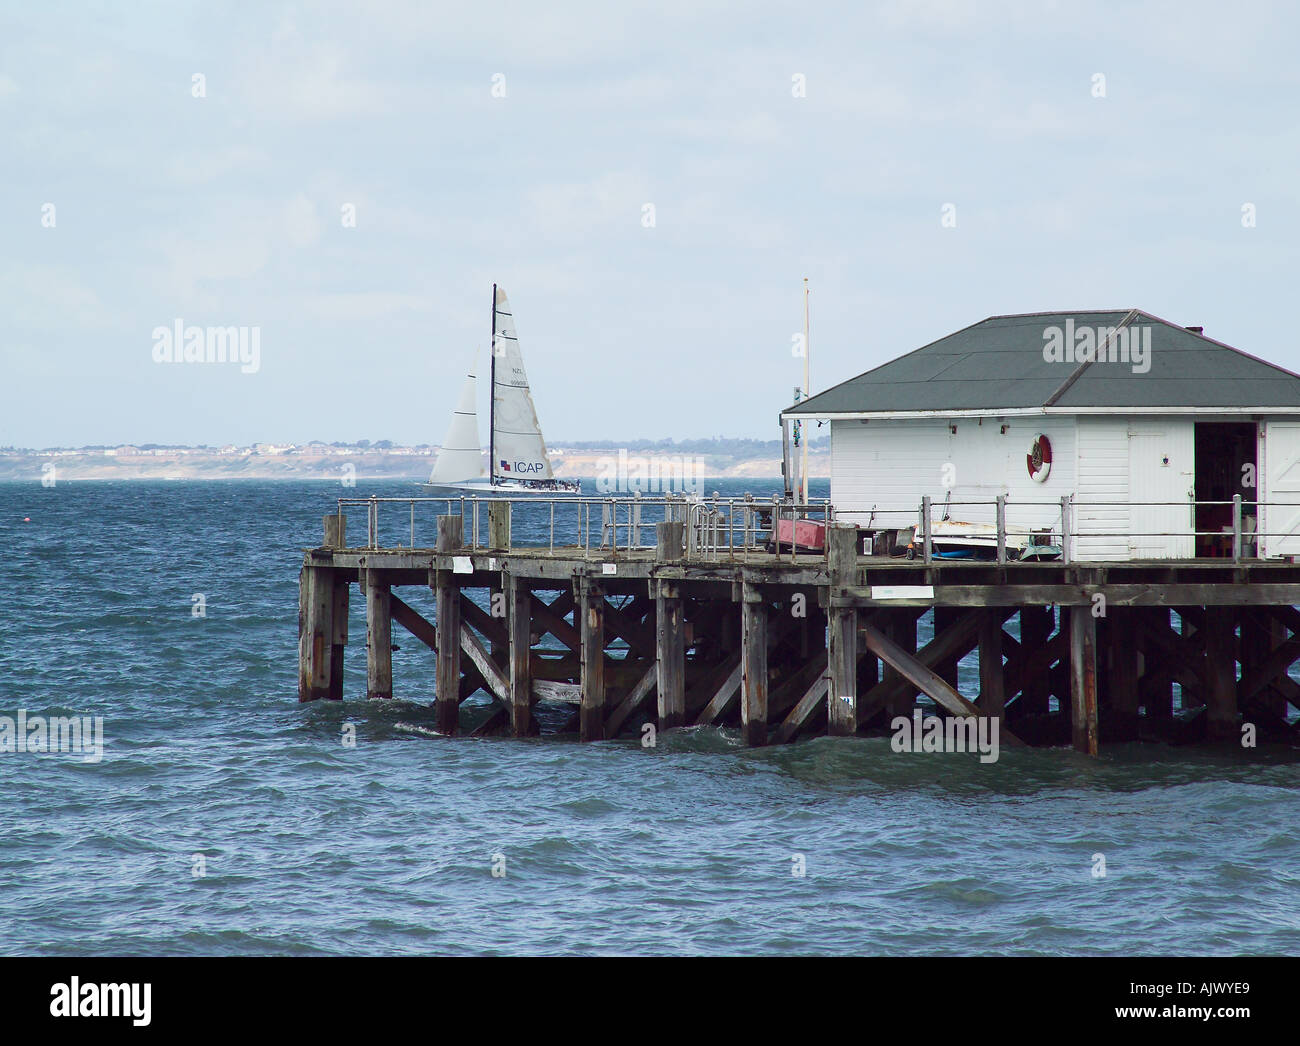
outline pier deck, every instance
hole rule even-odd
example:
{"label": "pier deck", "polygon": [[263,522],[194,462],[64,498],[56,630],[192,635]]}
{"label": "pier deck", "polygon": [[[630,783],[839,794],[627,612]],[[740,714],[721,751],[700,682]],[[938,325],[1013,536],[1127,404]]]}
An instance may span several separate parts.
{"label": "pier deck", "polygon": [[[380,546],[372,503],[367,547],[348,547],[344,512],[325,517],[325,542],[305,553],[300,586],[300,700],[341,699],[350,587],[356,582],[367,607],[367,697],[392,697],[392,625],[394,621],[432,649],[438,731],[456,735],[464,699],[484,691],[497,707],[475,733],[535,734],[538,701],[572,706],[566,729],[593,740],[696,724],[738,727],[749,745],[786,742],[811,734],[886,733],[897,716],[997,717],[1004,744],[1066,744],[1095,755],[1102,743],[1139,740],[1297,743],[1300,687],[1288,674],[1300,652],[1300,565],[1278,560],[1165,560],[1104,563],[916,559],[863,555],[857,527],[830,523],[823,552],[767,551],[761,529],[747,517],[743,535],[700,541],[683,518],[628,526],[629,540],[620,546],[615,525],[605,543],[520,547],[510,541],[510,503],[491,502],[487,541],[478,541],[477,515],[441,514],[434,547],[417,547],[413,521],[409,547]],[[931,614],[934,638],[918,648],[917,623]],[[976,654],[979,672],[959,675],[958,662]],[[637,544],[632,527],[656,538],[654,548]],[[432,619],[416,607],[431,601]]]}

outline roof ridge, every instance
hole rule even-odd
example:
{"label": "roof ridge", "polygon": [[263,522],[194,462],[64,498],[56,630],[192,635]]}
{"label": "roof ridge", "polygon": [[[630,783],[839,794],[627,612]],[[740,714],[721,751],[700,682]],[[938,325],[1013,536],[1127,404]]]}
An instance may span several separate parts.
{"label": "roof ridge", "polygon": [[1073,309],[1048,310],[1024,313],[998,314],[986,318],[986,320],[1020,318],[1028,318],[1044,316],[1078,315],[1089,314],[1107,314],[1114,313],[1123,314],[1133,311],[1139,312],[1143,311],[1132,308],[1098,308],[1094,309]]}

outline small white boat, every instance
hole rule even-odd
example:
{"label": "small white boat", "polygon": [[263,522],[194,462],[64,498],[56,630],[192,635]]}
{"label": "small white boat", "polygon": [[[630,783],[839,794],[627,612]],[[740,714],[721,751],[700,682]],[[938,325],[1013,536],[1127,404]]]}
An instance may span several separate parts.
{"label": "small white boat", "polygon": [[[946,519],[933,521],[931,525],[931,543],[935,555],[942,557],[957,557],[972,556],[979,551],[996,555],[998,539],[996,524],[959,521]],[[1030,535],[1022,531],[1008,533],[1005,540],[1008,560],[1026,559],[1026,554],[1034,545]],[[907,546],[906,558],[913,559],[922,553],[922,538],[919,528],[913,528],[912,536]]]}
{"label": "small white boat", "polygon": [[428,483],[421,485],[424,494],[441,497],[503,497],[580,495],[579,481],[555,479],[530,390],[509,305],[504,291],[493,285],[490,431],[488,455],[489,473],[485,477],[478,429],[476,367],[471,365]]}

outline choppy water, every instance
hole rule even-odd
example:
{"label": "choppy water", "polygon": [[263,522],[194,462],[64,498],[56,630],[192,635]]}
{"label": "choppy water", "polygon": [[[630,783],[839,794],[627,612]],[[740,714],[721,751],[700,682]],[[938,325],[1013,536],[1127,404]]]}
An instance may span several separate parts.
{"label": "choppy water", "polygon": [[[355,600],[346,703],[296,704],[297,567],[340,489],[319,484],[231,483],[0,484],[0,530],[9,559],[0,578],[0,715],[103,715],[106,753],[98,765],[67,755],[0,754],[0,954],[825,953],[1295,953],[1300,950],[1300,765],[1288,751],[1229,754],[1139,746],[1110,747],[1096,763],[1066,750],[1005,751],[993,766],[969,756],[895,755],[884,740],[820,739],[781,748],[746,750],[729,730],[671,732],[651,751],[632,740],[583,745],[571,740],[440,739],[407,728],[431,725],[432,657],[402,632],[394,669],[400,701],[365,703],[362,611]],[[356,748],[340,744],[343,723],[356,724]],[[206,596],[207,617],[191,616],[194,593]],[[494,854],[505,855],[505,878],[491,876]],[[410,487],[392,483],[373,492],[406,496]],[[1106,877],[1092,876],[1096,853],[1105,855]],[[804,855],[806,876],[792,876],[794,854]],[[205,855],[206,876],[194,876],[195,854]]]}

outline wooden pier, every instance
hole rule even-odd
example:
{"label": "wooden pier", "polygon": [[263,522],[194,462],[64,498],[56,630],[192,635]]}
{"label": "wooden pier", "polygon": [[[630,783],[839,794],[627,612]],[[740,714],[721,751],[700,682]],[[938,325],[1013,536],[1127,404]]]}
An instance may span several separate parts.
{"label": "wooden pier", "polygon": [[[1300,655],[1300,565],[1278,560],[1203,560],[1102,563],[916,560],[864,555],[857,527],[830,522],[824,552],[765,551],[755,521],[761,503],[745,503],[727,522],[727,542],[698,540],[699,515],[645,524],[616,522],[605,544],[554,545],[527,548],[511,542],[511,503],[492,502],[437,517],[434,547],[417,547],[413,498],[409,547],[380,546],[373,499],[365,546],[348,546],[344,511],[326,517],[322,546],[306,551],[300,578],[300,701],[341,700],[350,593],[355,582],[366,606],[367,698],[386,700],[403,693],[391,670],[394,622],[432,650],[437,731],[451,736],[462,731],[461,703],[482,690],[496,706],[474,734],[536,735],[538,702],[568,705],[567,731],[591,742],[692,725],[736,727],[749,746],[789,742],[805,736],[886,734],[893,719],[922,708],[926,715],[998,718],[1002,745],[1067,745],[1094,755],[1106,744],[1139,740],[1241,744],[1248,733],[1260,743],[1296,744],[1300,688],[1287,672]],[[932,613],[934,638],[918,649],[918,620]],[[958,679],[958,663],[974,652],[979,672]],[[487,541],[478,541],[478,508],[488,516]],[[642,548],[634,534],[656,539]]]}

